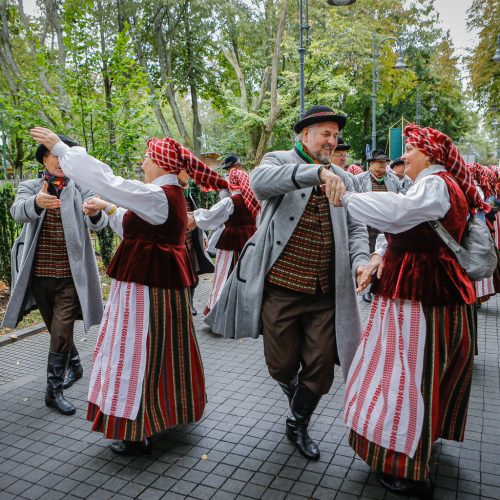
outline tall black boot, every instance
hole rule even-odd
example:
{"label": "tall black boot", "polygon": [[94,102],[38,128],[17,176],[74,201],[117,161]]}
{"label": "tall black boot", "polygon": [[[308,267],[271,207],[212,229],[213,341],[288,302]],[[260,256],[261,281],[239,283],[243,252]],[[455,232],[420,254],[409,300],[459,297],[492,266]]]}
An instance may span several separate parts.
{"label": "tall black boot", "polygon": [[287,397],[289,402],[290,408],[291,406],[293,397],[297,388],[298,384],[298,378],[296,375],[294,378],[287,383],[278,382],[284,393]]}
{"label": "tall black boot", "polygon": [[75,406],[64,398],[63,393],[63,385],[65,373],[68,365],[70,354],[49,352],[47,371],[47,385],[45,397],[45,402],[47,406],[55,408],[63,415],[73,415],[76,410]]}
{"label": "tall black boot", "polygon": [[75,345],[73,344],[65,377],[63,385],[63,389],[66,389],[70,387],[78,380],[83,376],[83,369],[79,355]]}
{"label": "tall black boot", "polygon": [[301,454],[305,457],[312,460],[318,460],[320,457],[319,449],[316,443],[310,438],[307,428],[312,415],[318,404],[320,397],[302,385],[298,385],[292,400],[291,407],[291,417],[288,418],[286,424],[286,433],[288,438],[294,443]]}

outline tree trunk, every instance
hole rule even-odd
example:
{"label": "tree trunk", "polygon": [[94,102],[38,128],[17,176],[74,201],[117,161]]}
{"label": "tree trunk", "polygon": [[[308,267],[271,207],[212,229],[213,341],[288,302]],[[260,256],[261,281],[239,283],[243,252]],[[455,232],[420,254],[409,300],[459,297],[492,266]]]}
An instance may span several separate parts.
{"label": "tree trunk", "polygon": [[269,117],[265,126],[261,134],[255,157],[255,165],[259,164],[266,151],[271,134],[277,120],[279,112],[278,99],[277,84],[279,69],[279,62],[281,47],[285,25],[286,18],[288,10],[288,0],[284,0],[275,40],[275,44],[271,68],[271,105]]}

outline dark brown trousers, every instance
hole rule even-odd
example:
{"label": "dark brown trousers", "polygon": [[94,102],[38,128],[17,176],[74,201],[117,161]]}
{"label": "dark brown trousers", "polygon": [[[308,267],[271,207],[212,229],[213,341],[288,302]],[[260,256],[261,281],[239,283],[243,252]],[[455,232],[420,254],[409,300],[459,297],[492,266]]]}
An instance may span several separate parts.
{"label": "dark brown trousers", "polygon": [[76,290],[72,278],[64,278],[32,277],[31,288],[42,317],[50,333],[51,338],[50,343],[50,351],[57,353],[70,353],[73,343],[73,332],[74,324],[80,313],[80,305]]}
{"label": "dark brown trousers", "polygon": [[287,383],[298,374],[299,382],[315,394],[320,395],[328,393],[334,378],[334,365],[337,360],[335,329],[335,299],[333,293],[313,295],[301,293],[270,285],[265,285],[261,315],[263,329],[264,353],[269,372],[272,378],[281,383]]}

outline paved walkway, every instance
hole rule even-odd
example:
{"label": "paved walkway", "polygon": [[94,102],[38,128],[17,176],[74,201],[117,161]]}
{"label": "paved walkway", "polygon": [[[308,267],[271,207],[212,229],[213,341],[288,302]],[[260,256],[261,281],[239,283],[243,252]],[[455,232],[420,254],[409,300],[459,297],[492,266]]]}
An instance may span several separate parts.
{"label": "paved walkway", "polygon": [[[320,442],[321,456],[320,462],[308,462],[295,451],[283,434],[287,403],[277,385],[269,378],[263,358],[261,340],[224,340],[205,332],[198,316],[196,325],[206,373],[209,402],[203,419],[197,424],[181,426],[170,431],[157,441],[152,457],[116,457],[108,448],[109,443],[96,433],[92,433],[85,418],[89,368],[96,335],[95,329],[85,336],[79,328],[74,338],[83,358],[85,377],[65,393],[78,406],[75,417],[64,417],[45,407],[43,399],[48,337],[42,334],[0,348],[0,500],[17,497],[30,499],[89,498],[101,499],[114,498],[175,499],[179,498],[218,499],[248,498],[259,499],[306,498],[322,499],[365,498],[397,498],[385,492],[367,466],[354,456],[347,442],[341,412],[344,387],[338,370],[330,394],[323,398],[312,421],[311,435]],[[465,443],[436,442],[432,470],[438,485],[435,498],[446,499],[500,498],[500,480],[499,299],[492,299],[479,310],[479,354],[476,358],[473,388]],[[209,282],[203,281],[197,291],[196,306],[201,312],[209,290]],[[367,307],[362,303],[363,317],[368,313]]]}

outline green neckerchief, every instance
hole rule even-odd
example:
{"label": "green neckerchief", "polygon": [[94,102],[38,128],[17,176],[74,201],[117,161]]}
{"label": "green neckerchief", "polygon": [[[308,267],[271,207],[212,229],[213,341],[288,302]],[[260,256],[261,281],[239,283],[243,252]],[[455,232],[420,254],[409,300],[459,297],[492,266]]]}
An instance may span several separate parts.
{"label": "green neckerchief", "polygon": [[383,178],[379,180],[370,172],[370,175],[373,180],[379,185],[384,183],[385,185],[385,180],[387,176],[387,174],[383,176]]}
{"label": "green neckerchief", "polygon": [[311,164],[317,163],[310,155],[306,148],[302,144],[300,141],[296,143],[295,148],[296,151],[299,156],[308,163],[313,163]]}

